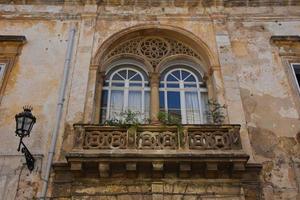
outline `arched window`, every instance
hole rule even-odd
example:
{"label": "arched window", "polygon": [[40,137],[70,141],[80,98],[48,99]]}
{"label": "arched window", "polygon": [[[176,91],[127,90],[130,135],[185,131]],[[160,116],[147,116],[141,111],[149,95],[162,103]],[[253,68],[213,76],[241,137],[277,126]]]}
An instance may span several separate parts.
{"label": "arched window", "polygon": [[206,112],[207,102],[207,90],[204,82],[201,76],[198,76],[191,70],[179,67],[168,71],[161,76],[160,87],[160,109],[170,114],[176,115],[180,117],[183,124],[198,124],[207,122]]}
{"label": "arched window", "polygon": [[121,112],[132,111],[138,114],[138,116],[142,121],[149,118],[149,111],[150,103],[149,101],[150,97],[150,93],[148,77],[143,73],[135,68],[130,66],[128,67],[122,67],[112,72],[107,74],[103,88],[101,108],[101,123],[108,119],[117,118]]}

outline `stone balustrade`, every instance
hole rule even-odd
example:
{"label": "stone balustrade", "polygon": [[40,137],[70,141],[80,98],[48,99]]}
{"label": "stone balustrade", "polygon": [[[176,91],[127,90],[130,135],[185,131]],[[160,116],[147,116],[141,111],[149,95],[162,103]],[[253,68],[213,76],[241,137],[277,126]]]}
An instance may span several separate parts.
{"label": "stone balustrade", "polygon": [[186,126],[178,128],[175,126],[142,126],[135,128],[134,127],[127,129],[108,126],[87,125],[81,124],[74,124],[75,135],[74,150],[105,149],[115,150],[122,149],[153,150],[179,150],[183,151],[192,150],[235,150],[242,149],[241,145],[239,132],[240,126],[238,125],[208,125]]}
{"label": "stone balustrade", "polygon": [[72,150],[66,153],[66,158],[71,171],[83,173],[86,169],[95,170],[97,167],[100,177],[107,177],[114,176],[122,172],[124,176],[138,176],[141,174],[150,174],[155,177],[165,177],[169,173],[183,177],[188,177],[193,174],[205,174],[205,177],[224,177],[225,173],[227,177],[236,176],[240,172],[245,171],[249,155],[245,154],[242,148],[240,137],[240,125],[186,125],[181,127],[157,125],[143,125],[136,127],[124,128],[86,124],[74,124],[74,145]]}

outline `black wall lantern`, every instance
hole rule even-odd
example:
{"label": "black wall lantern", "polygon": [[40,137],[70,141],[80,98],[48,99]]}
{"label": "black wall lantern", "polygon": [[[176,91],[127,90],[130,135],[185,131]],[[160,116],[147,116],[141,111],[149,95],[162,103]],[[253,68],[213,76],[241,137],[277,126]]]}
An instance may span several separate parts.
{"label": "black wall lantern", "polygon": [[[16,132],[15,130],[16,136],[20,136],[20,140],[19,145],[17,150],[20,151],[21,148],[21,152],[24,153],[26,159],[26,163],[29,170],[32,171],[34,168],[35,159],[34,158],[28,149],[23,142],[23,138],[27,136],[29,137],[31,132],[32,128],[36,121],[36,118],[32,115],[31,110],[32,112],[32,107],[30,106],[24,106],[23,109],[24,111],[20,113],[15,116],[16,124]],[[21,147],[22,144],[22,149]]]}

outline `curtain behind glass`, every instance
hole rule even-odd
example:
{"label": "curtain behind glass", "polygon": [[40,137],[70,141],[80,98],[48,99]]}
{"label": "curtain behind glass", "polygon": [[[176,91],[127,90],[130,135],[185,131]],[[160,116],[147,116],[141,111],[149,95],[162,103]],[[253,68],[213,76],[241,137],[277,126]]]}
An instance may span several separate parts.
{"label": "curtain behind glass", "polygon": [[139,112],[139,114],[142,110],[142,92],[140,91],[129,91],[128,102],[128,110],[130,110],[134,112]]}
{"label": "curtain behind glass", "polygon": [[123,99],[124,91],[111,90],[113,91],[111,91],[110,108],[110,119],[115,118],[117,118],[122,111],[123,109]]}
{"label": "curtain behind glass", "polygon": [[150,93],[149,91],[145,91],[145,95],[144,99],[145,103],[144,108],[144,119],[149,119],[150,113]]}
{"label": "curtain behind glass", "polygon": [[200,108],[199,106],[198,93],[196,92],[186,92],[185,95],[186,107],[187,123],[190,124],[200,124],[201,122]]}

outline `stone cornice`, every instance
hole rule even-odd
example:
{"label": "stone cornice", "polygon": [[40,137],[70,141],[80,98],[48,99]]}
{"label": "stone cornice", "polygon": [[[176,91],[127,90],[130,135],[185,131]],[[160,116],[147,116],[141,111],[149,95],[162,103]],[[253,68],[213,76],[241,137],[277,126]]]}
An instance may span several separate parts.
{"label": "stone cornice", "polygon": [[26,37],[24,36],[18,36],[4,35],[0,35],[0,55],[3,56],[15,56],[19,54],[21,50],[21,48],[26,42]]}
{"label": "stone cornice", "polygon": [[300,36],[296,35],[292,35],[288,36],[272,36],[270,40],[272,44],[274,44],[278,46],[280,46],[288,44],[296,43],[300,44]]}
{"label": "stone cornice", "polygon": [[270,39],[270,43],[278,47],[280,56],[286,56],[284,57],[290,56],[294,56],[299,57],[300,55],[300,36],[298,35],[292,35],[288,36],[272,36]]}
{"label": "stone cornice", "polygon": [[0,0],[0,4],[31,5],[92,5],[96,4],[102,6],[125,6],[129,5],[136,6],[151,6],[155,7],[164,6],[189,7],[193,7],[197,6],[204,7],[214,7],[218,6],[225,7],[250,7],[273,6],[291,6],[300,5],[300,0],[283,0],[279,1],[269,0],[131,0],[127,1],[121,0],[42,0],[44,1],[36,0]]}

